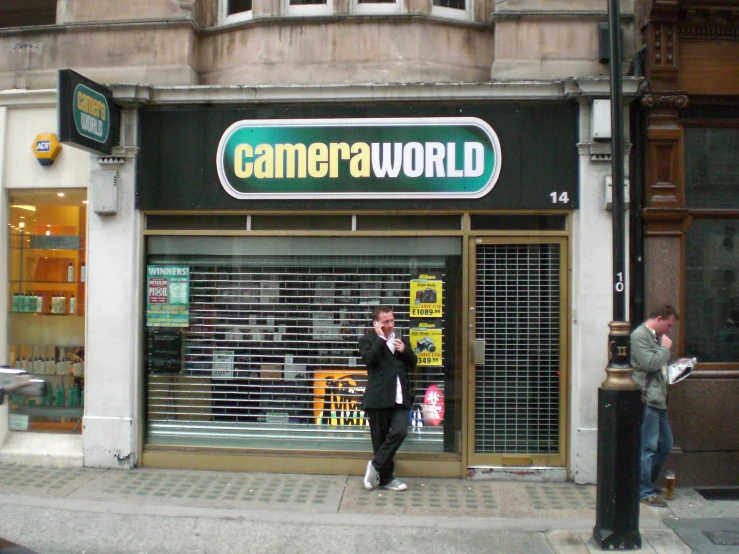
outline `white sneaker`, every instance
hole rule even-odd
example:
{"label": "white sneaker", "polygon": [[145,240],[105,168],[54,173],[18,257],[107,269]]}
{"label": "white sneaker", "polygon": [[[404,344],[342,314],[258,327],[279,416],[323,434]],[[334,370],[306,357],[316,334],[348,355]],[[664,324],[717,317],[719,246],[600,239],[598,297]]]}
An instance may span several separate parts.
{"label": "white sneaker", "polygon": [[392,491],[404,491],[408,489],[408,485],[394,478],[393,480],[380,487]]}
{"label": "white sneaker", "polygon": [[366,473],[365,473],[363,482],[366,489],[370,491],[378,484],[379,480],[379,475],[372,463],[372,460],[370,460],[367,465]]}

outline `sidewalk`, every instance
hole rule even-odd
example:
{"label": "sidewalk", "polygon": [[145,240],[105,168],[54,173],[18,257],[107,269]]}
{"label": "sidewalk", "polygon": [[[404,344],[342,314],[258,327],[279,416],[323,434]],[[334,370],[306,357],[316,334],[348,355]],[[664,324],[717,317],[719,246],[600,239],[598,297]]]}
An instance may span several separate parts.
{"label": "sidewalk", "polygon": [[[147,469],[123,470],[39,466],[0,462],[0,537],[45,554],[90,553],[147,553],[312,552],[350,554],[354,552],[502,552],[583,554],[600,551],[590,537],[595,520],[595,487],[563,483],[506,482],[410,478],[408,492],[366,491],[359,476],[320,476]],[[739,501],[707,501],[692,489],[679,489],[667,510],[641,505],[642,552],[665,554],[697,552],[739,552],[739,547],[719,545],[732,540],[732,529],[739,538]],[[709,550],[693,550],[680,538],[681,533],[694,543],[704,537]],[[715,532],[706,536],[699,522],[710,522]],[[685,519],[690,530],[679,524]]]}

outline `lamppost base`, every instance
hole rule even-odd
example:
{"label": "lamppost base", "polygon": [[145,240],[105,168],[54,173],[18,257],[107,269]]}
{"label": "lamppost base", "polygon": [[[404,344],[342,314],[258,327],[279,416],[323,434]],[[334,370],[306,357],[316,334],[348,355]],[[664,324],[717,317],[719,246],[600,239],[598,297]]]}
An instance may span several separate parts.
{"label": "lamppost base", "polygon": [[596,511],[596,524],[593,530],[593,538],[602,550],[629,550],[641,548],[642,543],[639,528],[639,518],[640,430],[643,409],[640,390],[608,390],[601,388],[598,394],[598,465]]}

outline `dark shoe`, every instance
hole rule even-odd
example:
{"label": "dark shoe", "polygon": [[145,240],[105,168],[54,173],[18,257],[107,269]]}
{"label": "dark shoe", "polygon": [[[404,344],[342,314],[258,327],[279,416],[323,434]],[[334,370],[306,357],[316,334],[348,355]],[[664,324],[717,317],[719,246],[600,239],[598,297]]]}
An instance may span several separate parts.
{"label": "dark shoe", "polygon": [[379,475],[372,462],[372,460],[370,460],[367,465],[367,467],[363,482],[366,489],[370,491],[379,483]]}
{"label": "dark shoe", "polygon": [[641,499],[641,502],[654,507],[667,507],[667,502],[663,497],[655,495],[656,496],[646,497]]}
{"label": "dark shoe", "polygon": [[380,487],[387,490],[396,491],[404,491],[408,489],[408,485],[394,478],[393,480]]}

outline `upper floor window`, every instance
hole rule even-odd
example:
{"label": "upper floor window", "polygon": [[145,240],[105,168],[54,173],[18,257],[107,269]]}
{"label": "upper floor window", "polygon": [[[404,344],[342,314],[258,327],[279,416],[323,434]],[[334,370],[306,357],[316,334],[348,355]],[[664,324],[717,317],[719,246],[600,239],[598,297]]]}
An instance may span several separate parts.
{"label": "upper floor window", "polygon": [[284,13],[288,15],[304,16],[321,15],[332,15],[334,9],[333,0],[284,0],[285,4],[285,8]]}
{"label": "upper floor window", "polygon": [[433,0],[432,11],[432,15],[447,18],[466,20],[471,19],[472,10],[471,9],[471,0]]}
{"label": "upper floor window", "polygon": [[402,11],[402,0],[354,0],[353,7],[353,12],[359,14],[373,14],[394,13],[398,13]]}
{"label": "upper floor window", "polygon": [[0,0],[0,28],[42,25],[52,25],[56,23],[56,10],[57,0]]}
{"label": "upper floor window", "polygon": [[252,0],[223,0],[221,4],[221,21],[225,24],[236,23],[242,21],[252,19]]}

